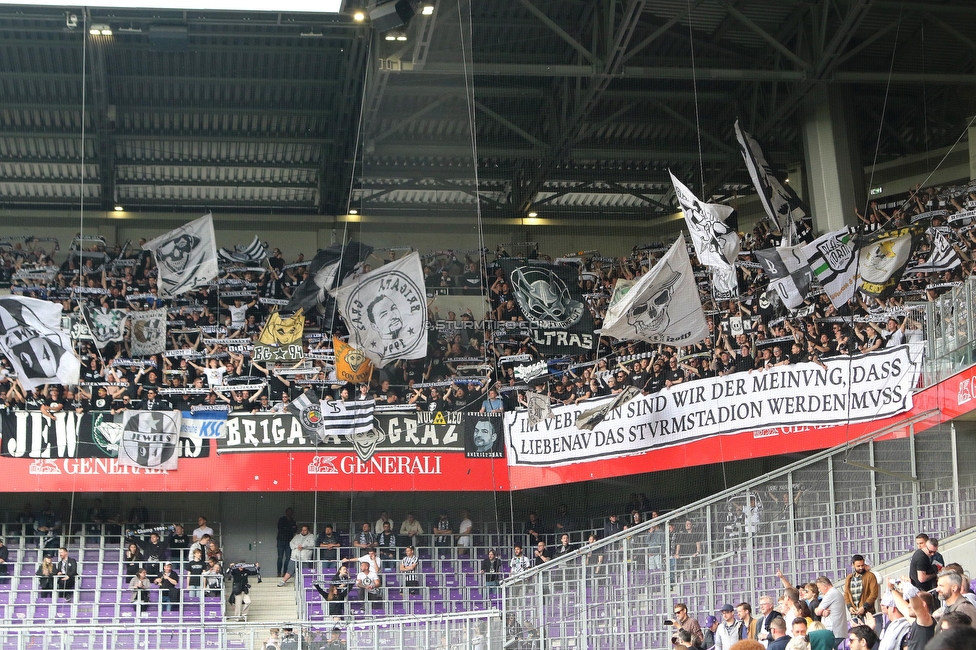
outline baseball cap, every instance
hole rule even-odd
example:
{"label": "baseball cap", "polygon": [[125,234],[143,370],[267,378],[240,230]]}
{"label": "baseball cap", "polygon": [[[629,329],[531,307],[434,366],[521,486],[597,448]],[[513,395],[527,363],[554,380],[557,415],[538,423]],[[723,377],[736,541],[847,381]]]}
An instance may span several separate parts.
{"label": "baseball cap", "polygon": [[734,611],[733,605],[729,604],[724,604],[720,609],[719,611],[724,612],[730,612]]}
{"label": "baseball cap", "polygon": [[717,618],[713,615],[708,615],[705,620],[705,627],[710,627],[717,622]]}

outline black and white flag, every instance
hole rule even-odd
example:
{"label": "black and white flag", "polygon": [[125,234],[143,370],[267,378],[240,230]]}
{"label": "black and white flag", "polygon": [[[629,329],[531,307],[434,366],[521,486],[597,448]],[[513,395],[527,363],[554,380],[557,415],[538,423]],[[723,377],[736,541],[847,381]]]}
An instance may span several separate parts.
{"label": "black and white flag", "polygon": [[321,439],[322,432],[322,417],[321,404],[317,395],[312,391],[307,391],[288,404],[287,410],[298,419],[300,425],[305,433],[311,435],[313,434]]}
{"label": "black and white flag", "polygon": [[857,276],[857,257],[853,231],[848,227],[827,233],[802,248],[801,254],[807,258],[809,267],[824,289],[835,308],[840,309],[850,301],[854,294]]}
{"label": "black and white flag", "polygon": [[80,370],[80,361],[73,351],[69,336],[56,326],[61,322],[62,305],[32,298],[7,296],[0,298],[0,349],[12,365],[15,375],[27,391],[49,383],[68,385],[78,384]]}
{"label": "black and white flag", "polygon": [[325,331],[330,332],[334,330],[333,318],[336,306],[332,294],[363,262],[372,253],[372,247],[352,240],[346,246],[338,245],[319,250],[308,266],[308,274],[304,282],[297,288],[283,311],[291,312],[303,309],[306,315],[319,314],[321,318],[321,325]]}
{"label": "black and white flag", "polygon": [[261,264],[267,257],[267,244],[261,242],[256,235],[253,241],[248,245],[236,245],[232,248],[222,248],[218,251],[218,255],[221,262],[256,266]]}
{"label": "black and white flag", "polygon": [[802,246],[792,246],[757,250],[753,252],[769,279],[769,288],[777,293],[780,299],[791,311],[797,309],[803,302],[809,293],[813,274],[802,251]]}
{"label": "black and white flag", "polygon": [[703,203],[671,173],[672,182],[687,225],[689,229],[699,262],[705,266],[727,270],[732,268],[737,258],[741,243],[738,234],[726,223],[726,219],[734,212],[733,208],[719,204]]}
{"label": "black and white flag", "polygon": [[927,259],[920,263],[907,268],[904,275],[931,273],[940,273],[954,269],[961,265],[961,258],[946,236],[938,232],[933,235],[932,248]]}
{"label": "black and white flag", "polygon": [[584,411],[580,412],[576,420],[576,428],[591,431],[603,421],[611,411],[622,407],[636,397],[641,395],[641,391],[633,386],[626,386],[620,393],[600,405]]}
{"label": "black and white flag", "polygon": [[338,310],[348,328],[350,336],[349,343],[363,352],[379,369],[399,359],[419,359],[427,356],[427,305],[423,273],[419,253],[413,252],[396,261],[349,281],[338,288],[335,293]]}
{"label": "black and white flag", "polygon": [[215,243],[212,215],[208,214],[198,219],[171,231],[144,244],[142,248],[151,252],[158,268],[158,288],[160,298],[169,298],[185,293],[208,283],[218,275],[217,253]]}
{"label": "black and white flag", "polygon": [[766,212],[770,219],[782,234],[784,243],[789,244],[796,244],[797,222],[810,219],[810,211],[792,188],[781,184],[772,171],[757,141],[748,133],[741,129],[738,120],[734,126],[737,139],[745,162],[751,178]]}
{"label": "black and white flag", "polygon": [[602,334],[623,340],[637,339],[676,346],[690,345],[708,337],[708,330],[683,234],[675,242],[664,257],[635,283],[617,305],[613,313],[608,312],[603,325]]}
{"label": "black and white flag", "polygon": [[91,308],[83,305],[83,312],[90,334],[96,345],[100,349],[104,348],[109,342],[118,342],[124,339],[125,326],[129,316],[128,310],[118,309]]}
{"label": "black and white flag", "polygon": [[547,419],[553,417],[553,413],[549,397],[546,393],[541,393],[531,390],[525,393],[526,404],[529,426],[533,427]]}
{"label": "black and white flag", "polygon": [[130,332],[130,351],[133,356],[145,356],[163,353],[166,349],[167,310],[163,308],[158,309],[131,313]]}
{"label": "black and white flag", "polygon": [[524,261],[503,257],[497,261],[503,270],[511,288],[517,305],[531,333],[534,345],[542,354],[579,354],[585,350],[592,350],[594,343],[594,322],[578,284],[578,268],[568,265],[554,265],[546,262]]}
{"label": "black and white flag", "polygon": [[122,438],[118,453],[119,464],[139,468],[163,470],[176,470],[178,466],[178,449],[182,416],[180,411],[153,411],[127,410],[123,412],[122,427]]}

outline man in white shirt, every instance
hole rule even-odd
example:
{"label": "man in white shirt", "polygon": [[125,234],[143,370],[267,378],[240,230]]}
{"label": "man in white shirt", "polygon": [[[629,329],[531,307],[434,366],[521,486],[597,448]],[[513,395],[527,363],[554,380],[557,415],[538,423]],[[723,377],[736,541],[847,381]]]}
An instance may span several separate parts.
{"label": "man in white shirt", "polygon": [[391,530],[394,528],[394,524],[387,511],[383,511],[379,519],[375,522],[373,532],[374,530],[374,534],[378,535],[383,532],[383,527],[385,523],[389,523]]}
{"label": "man in white shirt", "polygon": [[213,539],[214,535],[214,532],[212,528],[208,526],[206,517],[200,516],[198,519],[198,527],[192,532],[192,541],[197,542],[202,538],[204,534],[210,535]]}
{"label": "man in white shirt", "polygon": [[278,583],[278,587],[285,586],[292,575],[298,573],[301,563],[310,562],[315,548],[315,536],[311,533],[308,524],[302,526],[300,530],[291,540],[290,545],[292,550],[290,560],[286,572],[283,576],[281,582]]}
{"label": "man in white shirt", "polygon": [[377,574],[367,561],[360,564],[360,570],[357,576],[356,584],[360,589],[364,601],[380,600],[381,596],[379,579]]}
{"label": "man in white shirt", "polygon": [[459,549],[458,555],[465,557],[469,555],[473,542],[472,532],[473,528],[473,524],[470,519],[468,510],[462,509],[461,513],[462,519],[458,531],[458,536],[456,544]]}

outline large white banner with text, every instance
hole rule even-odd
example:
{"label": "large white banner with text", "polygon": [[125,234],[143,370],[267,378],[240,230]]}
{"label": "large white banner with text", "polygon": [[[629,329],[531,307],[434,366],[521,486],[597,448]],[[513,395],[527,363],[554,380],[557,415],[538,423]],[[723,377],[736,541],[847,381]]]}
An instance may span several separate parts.
{"label": "large white banner with text", "polygon": [[574,426],[579,413],[600,403],[597,399],[582,404],[552,408],[554,416],[530,427],[526,411],[505,413],[509,466],[551,466],[613,458],[681,444],[712,436],[781,426],[832,425],[885,418],[912,409],[912,384],[917,375],[907,345],[860,356],[829,358],[824,365],[804,363],[683,383],[651,395],[642,395],[610,413],[592,432]]}

